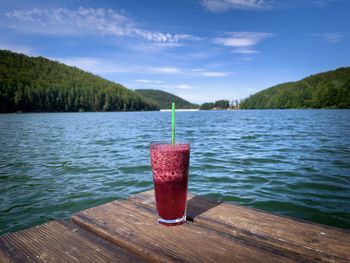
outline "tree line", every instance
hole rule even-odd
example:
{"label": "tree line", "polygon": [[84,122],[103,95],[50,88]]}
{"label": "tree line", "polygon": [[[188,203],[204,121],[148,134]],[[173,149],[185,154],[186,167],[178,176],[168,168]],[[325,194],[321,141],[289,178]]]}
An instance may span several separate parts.
{"label": "tree line", "polygon": [[350,67],[342,68],[311,76],[299,81],[281,84],[259,92],[243,100],[240,104],[240,108],[245,109],[277,109],[300,108],[350,108]]}
{"label": "tree line", "polygon": [[223,100],[218,100],[214,102],[208,102],[201,104],[200,108],[198,109],[203,110],[211,110],[215,109],[218,110],[231,109],[235,109],[239,108],[239,104],[238,100],[233,100],[230,102],[229,100],[221,99]]}
{"label": "tree line", "polygon": [[150,110],[159,110],[159,106],[155,102],[120,85],[74,67],[72,67],[40,57],[30,57],[8,51],[0,50],[0,112],[55,112],[96,111],[127,111]]}
{"label": "tree line", "polygon": [[171,109],[171,102],[175,102],[177,110],[178,109],[191,109],[198,108],[199,106],[181,98],[175,95],[161,90],[149,89],[138,89],[134,91],[141,95],[154,101],[158,104],[161,109]]}

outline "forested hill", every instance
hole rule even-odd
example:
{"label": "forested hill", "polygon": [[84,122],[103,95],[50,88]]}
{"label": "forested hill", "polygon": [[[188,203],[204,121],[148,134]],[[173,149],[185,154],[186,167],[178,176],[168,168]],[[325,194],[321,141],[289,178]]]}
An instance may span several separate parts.
{"label": "forested hill", "polygon": [[28,112],[84,111],[123,111],[146,110],[159,110],[158,105],[146,98],[120,85],[76,68],[65,65],[61,63],[49,60],[42,57],[30,57],[4,50],[0,50],[0,112],[15,112],[19,111]]}
{"label": "forested hill", "polygon": [[191,103],[173,94],[159,90],[149,89],[136,89],[135,92],[154,101],[159,105],[161,109],[171,109],[171,102],[175,102],[177,110],[178,109],[183,109],[198,108],[199,106]]}
{"label": "forested hill", "polygon": [[346,67],[310,76],[300,81],[281,84],[264,90],[253,95],[244,100],[240,104],[240,108],[245,109],[269,109],[304,108],[350,108],[350,67]]}

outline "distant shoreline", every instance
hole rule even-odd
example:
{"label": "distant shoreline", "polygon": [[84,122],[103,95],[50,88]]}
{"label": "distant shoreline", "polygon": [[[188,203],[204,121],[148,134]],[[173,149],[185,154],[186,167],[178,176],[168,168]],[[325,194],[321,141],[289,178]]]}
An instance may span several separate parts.
{"label": "distant shoreline", "polygon": [[[29,111],[23,112],[19,111],[15,112],[0,112],[0,115],[5,114],[37,114],[48,113],[46,114],[55,113],[114,113],[119,112],[117,113],[146,112],[171,112],[171,110],[169,109],[163,109],[161,110],[151,110],[147,111],[143,110],[133,111]],[[277,110],[283,111],[294,110],[344,110],[350,110],[350,108],[296,108],[278,109],[271,108],[267,109],[233,109],[211,110],[189,109],[176,109],[176,111],[183,112],[191,112],[200,111],[205,112],[210,111],[214,112],[227,111],[246,111],[257,110],[262,111]]]}
{"label": "distant shoreline", "polygon": [[[185,112],[186,110],[186,112],[191,111],[199,111],[199,109],[176,109],[176,111],[181,111]],[[172,110],[170,109],[160,109],[160,111],[166,112],[170,112]]]}

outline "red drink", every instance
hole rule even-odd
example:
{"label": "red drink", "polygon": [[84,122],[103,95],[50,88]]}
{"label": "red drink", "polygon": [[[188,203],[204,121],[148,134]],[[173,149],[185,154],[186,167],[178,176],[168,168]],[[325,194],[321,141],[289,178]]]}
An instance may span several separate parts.
{"label": "red drink", "polygon": [[186,220],[186,201],[187,197],[188,175],[189,166],[190,148],[190,144],[174,144],[176,145],[161,143],[152,143],[150,147],[151,161],[154,183],[156,205],[159,218],[159,223],[167,225],[175,225],[184,223]]}

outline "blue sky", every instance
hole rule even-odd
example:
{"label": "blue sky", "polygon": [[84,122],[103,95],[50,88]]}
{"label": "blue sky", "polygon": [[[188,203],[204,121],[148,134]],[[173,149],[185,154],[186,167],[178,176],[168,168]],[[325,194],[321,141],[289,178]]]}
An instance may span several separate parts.
{"label": "blue sky", "polygon": [[84,69],[105,78],[122,84],[131,89],[146,88],[162,89],[180,96],[192,102],[199,103],[221,99],[239,99],[276,84],[300,79],[309,75],[350,65],[350,0],[159,0],[136,1],[131,0],[99,1],[76,0],[64,1],[29,1],[0,1],[0,49],[7,49],[34,56],[42,56]]}

